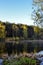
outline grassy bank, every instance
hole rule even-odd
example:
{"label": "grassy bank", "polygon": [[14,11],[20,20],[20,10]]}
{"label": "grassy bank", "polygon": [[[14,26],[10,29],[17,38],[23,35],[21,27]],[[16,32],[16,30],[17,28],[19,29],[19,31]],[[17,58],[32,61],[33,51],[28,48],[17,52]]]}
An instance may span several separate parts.
{"label": "grassy bank", "polygon": [[6,65],[36,65],[37,61],[34,59],[26,57],[21,57],[19,58],[13,59],[7,60],[9,59],[4,60],[3,64]]}

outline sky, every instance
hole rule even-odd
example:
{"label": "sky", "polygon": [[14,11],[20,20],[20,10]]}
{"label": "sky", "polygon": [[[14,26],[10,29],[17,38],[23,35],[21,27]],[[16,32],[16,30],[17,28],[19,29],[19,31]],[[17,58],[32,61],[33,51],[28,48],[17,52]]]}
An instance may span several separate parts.
{"label": "sky", "polygon": [[33,25],[33,20],[31,19],[32,9],[32,0],[0,0],[0,20],[4,22],[8,21],[9,22],[18,24],[17,23],[27,24],[28,25]]}

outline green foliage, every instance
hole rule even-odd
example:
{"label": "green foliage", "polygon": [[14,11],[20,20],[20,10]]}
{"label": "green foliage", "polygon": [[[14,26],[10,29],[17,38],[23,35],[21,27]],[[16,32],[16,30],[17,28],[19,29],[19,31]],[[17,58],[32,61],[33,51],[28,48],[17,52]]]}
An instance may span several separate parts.
{"label": "green foliage", "polygon": [[27,34],[28,30],[27,32],[27,26],[25,25],[21,26],[23,27],[23,35],[24,39],[27,39],[28,35]]}
{"label": "green foliage", "polygon": [[34,64],[35,65],[36,64],[36,60],[26,57],[22,57],[18,59],[9,60],[5,60],[4,63],[4,65],[31,65],[29,64],[33,65]]}
{"label": "green foliage", "polygon": [[43,29],[43,3],[42,5],[43,1],[43,0],[33,0],[33,9],[34,9],[32,14],[32,18],[34,21],[34,23],[38,24],[36,25],[42,27]]}
{"label": "green foliage", "polygon": [[31,65],[36,65],[36,60],[33,60],[32,58]]}

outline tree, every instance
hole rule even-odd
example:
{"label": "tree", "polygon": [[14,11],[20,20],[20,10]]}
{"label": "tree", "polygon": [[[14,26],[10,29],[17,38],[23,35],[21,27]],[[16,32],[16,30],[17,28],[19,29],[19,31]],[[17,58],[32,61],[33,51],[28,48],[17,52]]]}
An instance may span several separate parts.
{"label": "tree", "polygon": [[6,23],[6,37],[12,37],[13,36],[12,33],[12,24],[10,23]]}
{"label": "tree", "polygon": [[43,41],[43,29],[41,27],[40,32],[39,36],[41,40],[42,39]]}
{"label": "tree", "polygon": [[39,39],[40,29],[38,26],[34,26],[34,30],[35,34],[34,32],[35,35],[35,39]]}
{"label": "tree", "polygon": [[34,34],[34,30],[32,26],[28,26],[27,30],[28,32],[28,38],[31,39],[32,39]]}
{"label": "tree", "polygon": [[16,37],[16,24],[13,23],[12,25],[13,37]]}
{"label": "tree", "polygon": [[13,37],[17,40],[19,39],[19,26],[18,28],[17,24],[12,24],[13,33]]}
{"label": "tree", "polygon": [[5,38],[5,27],[1,21],[0,22],[0,38]]}
{"label": "tree", "polygon": [[35,24],[37,24],[37,26],[43,27],[43,0],[33,0],[33,9],[34,9],[32,13],[32,19],[33,19]]}
{"label": "tree", "polygon": [[28,30],[27,32],[27,26],[26,25],[22,25],[23,31],[23,35],[24,39],[27,39],[28,35],[27,34]]}
{"label": "tree", "polygon": [[23,38],[23,31],[22,24],[18,24],[17,27],[18,25],[18,36],[19,38]]}

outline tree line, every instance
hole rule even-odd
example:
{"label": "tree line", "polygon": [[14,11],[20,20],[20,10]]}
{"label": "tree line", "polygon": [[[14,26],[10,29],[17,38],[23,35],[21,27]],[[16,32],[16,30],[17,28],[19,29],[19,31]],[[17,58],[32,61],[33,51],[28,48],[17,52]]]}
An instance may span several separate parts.
{"label": "tree line", "polygon": [[2,37],[3,38],[7,38],[18,39],[36,39],[40,38],[40,33],[39,35],[40,31],[40,28],[36,26],[30,26],[23,24],[18,24],[6,22],[7,23],[3,22],[0,21],[0,41]]}

